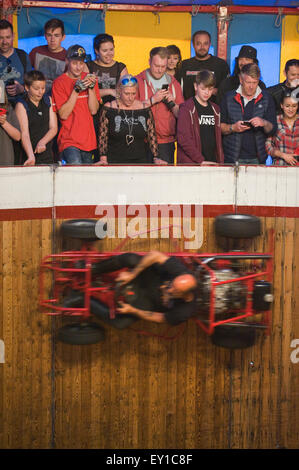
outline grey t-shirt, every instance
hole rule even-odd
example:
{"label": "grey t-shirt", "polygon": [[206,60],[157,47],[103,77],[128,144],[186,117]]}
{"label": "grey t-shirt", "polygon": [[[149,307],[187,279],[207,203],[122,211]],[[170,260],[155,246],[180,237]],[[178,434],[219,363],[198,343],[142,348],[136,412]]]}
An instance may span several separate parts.
{"label": "grey t-shirt", "polygon": [[151,84],[155,92],[161,89],[164,84],[169,84],[170,82],[168,74],[164,74],[160,79],[156,79],[152,77],[152,76],[147,69],[146,75],[147,79]]}

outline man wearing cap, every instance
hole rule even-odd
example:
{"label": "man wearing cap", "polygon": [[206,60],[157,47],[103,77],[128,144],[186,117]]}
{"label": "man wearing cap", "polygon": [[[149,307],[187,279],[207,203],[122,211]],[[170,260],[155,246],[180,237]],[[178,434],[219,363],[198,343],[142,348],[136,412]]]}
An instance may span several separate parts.
{"label": "man wearing cap", "polygon": [[267,157],[265,146],[265,142],[267,137],[275,134],[277,127],[275,107],[273,99],[269,93],[259,87],[260,71],[257,63],[243,65],[240,74],[240,84],[237,89],[226,93],[221,102],[221,129],[223,137],[223,141],[224,159],[225,163],[233,163],[238,162],[242,164],[265,164]]}
{"label": "man wearing cap", "polygon": [[[239,87],[240,83],[239,76],[241,70],[244,65],[251,63],[256,63],[258,66],[257,54],[257,50],[253,47],[249,45],[243,45],[240,50],[238,55],[235,59],[235,66],[234,71],[232,76],[228,77],[221,82],[218,89],[217,97],[217,101],[219,105],[224,95],[229,91],[235,90]],[[259,79],[259,86],[262,90],[266,88],[265,84]]]}
{"label": "man wearing cap", "polygon": [[86,53],[84,48],[79,45],[73,45],[67,51],[66,62],[67,68],[66,72],[57,78],[53,83],[52,93],[53,103],[53,109],[58,113],[61,125],[61,129],[58,136],[58,148],[62,158],[67,164],[93,164],[93,156],[97,146],[96,138],[92,116],[96,114],[101,100],[96,76],[84,72]]}

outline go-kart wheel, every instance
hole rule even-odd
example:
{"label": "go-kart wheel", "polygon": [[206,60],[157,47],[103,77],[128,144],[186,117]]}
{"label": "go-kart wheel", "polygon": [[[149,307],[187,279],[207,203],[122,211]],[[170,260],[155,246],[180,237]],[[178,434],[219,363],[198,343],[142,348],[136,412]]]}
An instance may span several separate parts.
{"label": "go-kart wheel", "polygon": [[85,345],[94,344],[104,340],[105,336],[104,333],[104,329],[95,323],[85,323],[75,323],[66,325],[62,327],[58,331],[58,340],[64,343],[75,345]]}
{"label": "go-kart wheel", "polygon": [[221,325],[216,327],[213,334],[211,336],[211,340],[214,345],[230,349],[242,349],[250,347],[254,345],[256,340],[256,330],[252,327],[240,326],[242,327],[226,325],[224,326]]}
{"label": "go-kart wheel", "polygon": [[63,236],[72,238],[85,240],[94,241],[104,238],[99,232],[103,232],[104,231],[99,229],[104,228],[105,223],[101,226],[97,226],[97,232],[96,230],[96,226],[99,221],[92,219],[75,219],[73,220],[68,220],[63,222],[60,227],[60,231]]}
{"label": "go-kart wheel", "polygon": [[255,216],[244,214],[223,214],[216,217],[214,226],[215,230],[215,234],[220,236],[234,238],[253,238],[261,234],[261,222],[259,218]]}
{"label": "go-kart wheel", "polygon": [[[127,328],[133,323],[137,320],[137,317],[131,314],[125,314],[127,315],[120,314],[116,314],[114,319],[110,319],[110,314],[109,307],[99,300],[94,298],[90,298],[90,312],[94,315],[100,320],[118,329],[122,329]],[[63,301],[63,306],[69,308],[82,308],[84,305],[84,295],[81,293],[73,293]]]}

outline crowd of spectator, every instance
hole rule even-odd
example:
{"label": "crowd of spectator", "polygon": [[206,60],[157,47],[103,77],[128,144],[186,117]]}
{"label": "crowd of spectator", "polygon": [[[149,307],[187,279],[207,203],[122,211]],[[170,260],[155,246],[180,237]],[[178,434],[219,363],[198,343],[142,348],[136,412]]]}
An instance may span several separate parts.
{"label": "crowd of spectator", "polygon": [[223,164],[265,164],[270,155],[275,165],[297,165],[299,160],[299,59],[290,59],[285,65],[285,81],[269,88],[262,81],[256,48],[248,45],[242,46],[235,61],[235,67],[231,76],[227,62],[210,53],[211,37],[208,31],[196,31],[191,38],[196,56],[183,60],[178,46],[154,47],[149,53],[149,66],[135,77],[129,74],[125,63],[114,60],[115,48],[113,37],[108,34],[98,34],[93,41],[95,59],[88,61],[85,49],[76,43],[66,50],[62,45],[65,35],[63,21],[53,18],[44,25],[46,45],[35,47],[29,54],[13,46],[13,26],[6,20],[0,20],[0,142],[1,148],[0,165],[38,165],[59,162],[66,164],[149,164],[168,165],[174,163],[176,154],[178,164],[208,165]]}

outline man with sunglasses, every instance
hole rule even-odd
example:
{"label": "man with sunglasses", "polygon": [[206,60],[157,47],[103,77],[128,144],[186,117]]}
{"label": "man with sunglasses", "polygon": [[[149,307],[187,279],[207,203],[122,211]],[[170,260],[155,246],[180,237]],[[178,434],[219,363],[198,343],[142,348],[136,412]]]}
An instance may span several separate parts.
{"label": "man with sunglasses", "polygon": [[0,79],[4,81],[9,101],[14,106],[16,103],[18,95],[22,95],[24,92],[24,73],[29,71],[32,69],[29,58],[25,51],[13,47],[14,34],[12,24],[4,19],[0,21]]}

